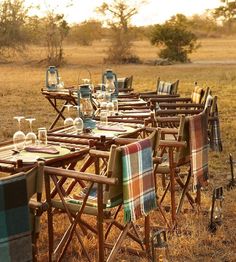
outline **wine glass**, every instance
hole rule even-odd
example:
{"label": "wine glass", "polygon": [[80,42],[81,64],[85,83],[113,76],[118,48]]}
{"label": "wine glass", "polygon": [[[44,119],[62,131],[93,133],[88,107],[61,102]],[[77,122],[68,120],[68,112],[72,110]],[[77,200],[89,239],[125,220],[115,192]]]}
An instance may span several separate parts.
{"label": "wine glass", "polygon": [[33,132],[32,127],[32,122],[35,121],[35,118],[26,118],[25,120],[29,122],[30,128],[30,132],[27,133],[25,138],[26,142],[26,144],[28,144],[35,145],[37,140],[37,137],[35,133]]}
{"label": "wine glass", "polygon": [[84,127],[84,124],[82,118],[81,119],[80,115],[81,107],[83,106],[74,106],[77,110],[77,116],[74,120],[73,124],[77,133],[78,134],[82,132]]}
{"label": "wine glass", "polygon": [[63,89],[64,87],[64,83],[61,79],[61,77],[58,77],[58,86],[57,84],[58,89]]}
{"label": "wine glass", "polygon": [[25,118],[22,116],[18,116],[13,118],[18,121],[18,126],[19,130],[14,133],[13,137],[13,141],[15,148],[15,150],[19,151],[24,149],[25,145],[25,135],[21,130],[21,120]]}
{"label": "wine glass", "polygon": [[[64,121],[64,126],[69,126],[73,125],[73,118],[69,117],[67,117]],[[70,109],[73,105],[68,104],[70,105],[65,105],[63,106],[67,107],[68,112],[68,116],[70,112]]]}

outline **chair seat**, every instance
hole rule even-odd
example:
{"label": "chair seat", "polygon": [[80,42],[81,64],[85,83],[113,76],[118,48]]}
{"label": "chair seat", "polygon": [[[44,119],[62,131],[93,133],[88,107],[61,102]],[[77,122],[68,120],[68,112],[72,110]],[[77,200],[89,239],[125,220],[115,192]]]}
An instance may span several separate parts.
{"label": "chair seat", "polygon": [[[80,210],[82,205],[84,201],[84,199],[88,191],[88,187],[84,187],[78,194],[74,194],[72,197],[70,196],[65,199],[66,200],[66,204],[70,211],[74,214],[75,214]],[[84,212],[86,214],[97,216],[97,189],[95,185],[91,190],[91,191],[85,205]],[[112,204],[110,200],[107,204],[104,204],[104,212],[107,215],[112,212],[109,209],[121,204],[121,201],[118,199],[117,201],[113,201]],[[52,199],[52,206],[58,209],[65,210],[65,208],[61,200],[59,199]]]}

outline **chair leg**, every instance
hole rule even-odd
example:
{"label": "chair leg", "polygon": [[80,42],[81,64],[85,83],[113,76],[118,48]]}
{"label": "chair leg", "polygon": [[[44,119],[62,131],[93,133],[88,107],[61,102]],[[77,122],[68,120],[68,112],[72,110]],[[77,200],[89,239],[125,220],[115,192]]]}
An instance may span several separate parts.
{"label": "chair leg", "polygon": [[145,244],[146,250],[148,255],[150,255],[150,219],[149,215],[147,216],[145,216],[145,232],[144,230],[145,234]]}
{"label": "chair leg", "polygon": [[121,245],[127,234],[131,226],[131,223],[130,223],[126,224],[126,225],[124,229],[120,234],[116,242],[111,251],[107,260],[107,262],[113,262],[115,260],[115,256],[121,246]]}
{"label": "chair leg", "polygon": [[177,209],[176,214],[178,215],[180,212],[182,208],[183,203],[185,195],[187,196],[190,203],[193,208],[194,201],[190,194],[187,191],[189,184],[191,176],[191,172],[189,172],[185,184],[183,184],[183,183],[180,179],[176,179],[176,180],[180,185],[183,189],[180,199]]}

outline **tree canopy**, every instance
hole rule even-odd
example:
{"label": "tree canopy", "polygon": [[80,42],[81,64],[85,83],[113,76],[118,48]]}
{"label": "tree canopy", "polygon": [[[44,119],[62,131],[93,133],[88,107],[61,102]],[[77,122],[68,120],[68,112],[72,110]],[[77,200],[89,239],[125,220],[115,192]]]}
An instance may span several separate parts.
{"label": "tree canopy", "polygon": [[198,46],[197,43],[197,38],[192,32],[187,29],[188,21],[184,15],[178,14],[177,15],[172,17],[172,18],[162,25],[158,24],[154,26],[151,32],[150,36],[150,40],[153,45],[156,45],[162,48],[159,54],[160,57],[173,61],[185,62],[189,61],[188,54],[192,53]]}
{"label": "tree canopy", "polygon": [[27,33],[24,29],[25,24],[27,19],[28,9],[24,7],[24,0],[4,0],[0,5],[0,51],[1,55],[8,55],[10,51],[14,50],[15,51],[21,51],[23,50],[28,39]]}

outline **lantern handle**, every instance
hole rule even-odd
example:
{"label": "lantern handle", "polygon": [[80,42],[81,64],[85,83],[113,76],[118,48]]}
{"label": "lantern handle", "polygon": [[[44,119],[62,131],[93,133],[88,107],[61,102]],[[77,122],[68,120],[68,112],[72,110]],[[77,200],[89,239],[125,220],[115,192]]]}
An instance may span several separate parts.
{"label": "lantern handle", "polygon": [[79,72],[77,82],[78,80],[78,87],[80,85],[81,75],[83,71],[86,71],[88,73],[89,77],[88,79],[90,80],[90,84],[92,84],[92,75],[89,69],[85,67]]}

